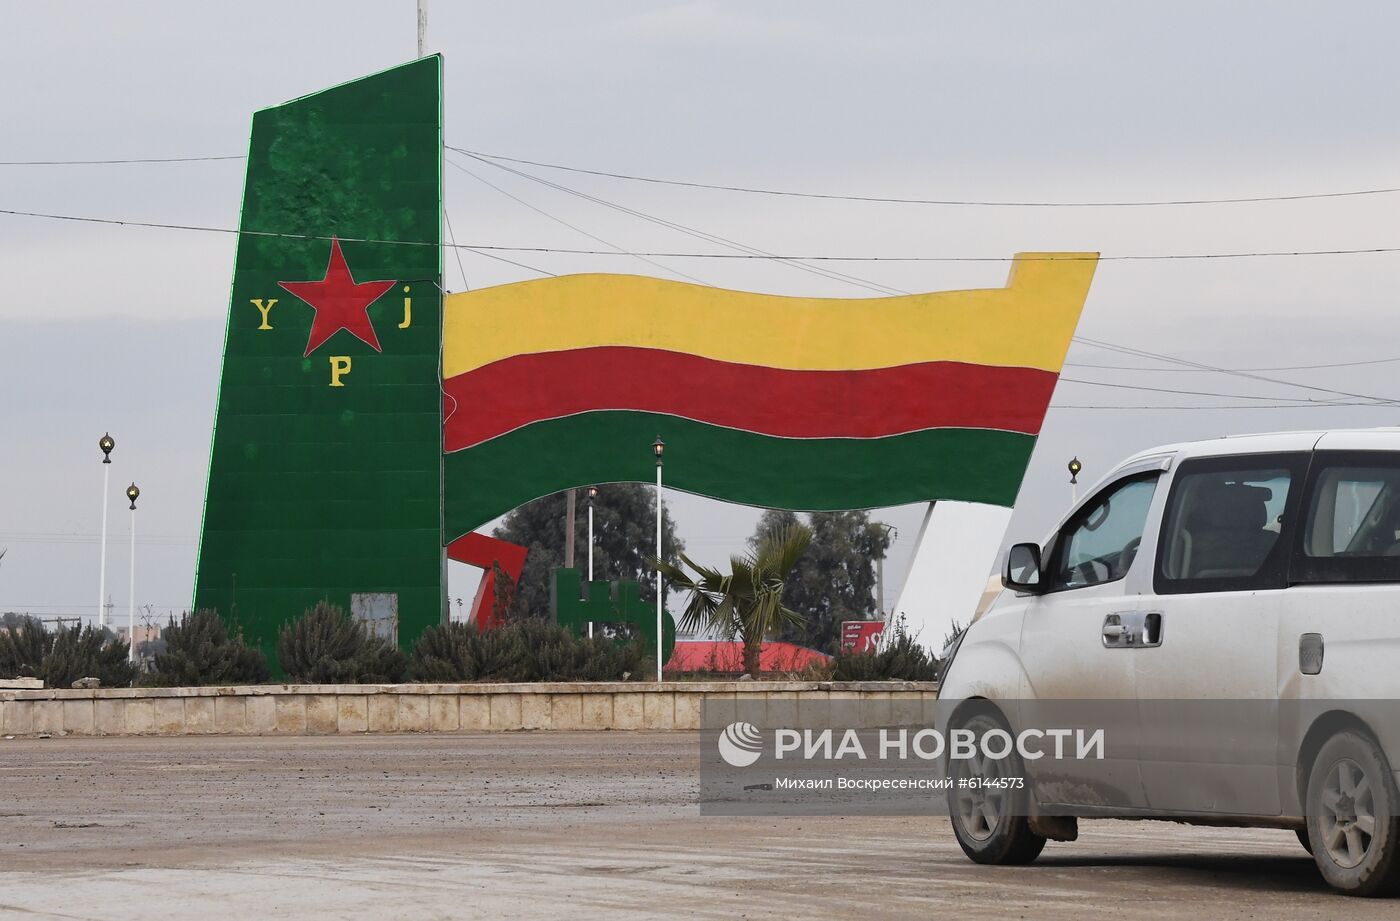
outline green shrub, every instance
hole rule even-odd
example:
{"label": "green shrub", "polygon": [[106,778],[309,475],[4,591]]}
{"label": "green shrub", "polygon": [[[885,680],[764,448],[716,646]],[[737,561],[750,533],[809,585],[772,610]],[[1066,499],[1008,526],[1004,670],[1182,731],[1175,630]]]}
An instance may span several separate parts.
{"label": "green shrub", "polygon": [[385,639],[367,635],[364,649],[354,661],[355,669],[353,681],[357,683],[382,684],[400,683],[406,680],[408,664],[408,656],[396,645]]}
{"label": "green shrub", "polygon": [[53,637],[43,627],[41,622],[34,618],[26,617],[5,628],[0,628],[0,678],[32,678],[41,676],[43,661],[52,647]]}
{"label": "green shrub", "polygon": [[517,633],[505,627],[482,632],[473,624],[452,623],[427,628],[416,644],[410,661],[409,674],[414,681],[434,683],[448,683],[478,680],[488,677],[501,681],[519,680],[516,667],[522,657],[516,643]]}
{"label": "green shrub", "polygon": [[267,681],[270,669],[262,652],[247,645],[241,635],[230,636],[220,616],[212,609],[183,614],[178,622],[172,618],[160,635],[165,644],[165,652],[155,655],[153,667],[140,681],[144,685],[161,687],[255,684]]}
{"label": "green shrub", "polygon": [[907,630],[904,618],[900,616],[874,652],[839,651],[833,660],[832,680],[845,681],[901,680],[936,680],[939,676],[938,661]]}
{"label": "green shrub", "polygon": [[107,631],[88,625],[76,626],[61,628],[51,635],[51,645],[43,661],[39,676],[49,688],[68,688],[78,679],[90,677],[99,679],[102,687],[124,687],[132,684],[136,669],[128,662],[129,644],[114,639],[109,642]]}
{"label": "green shrub", "polygon": [[636,640],[621,643],[603,636],[577,638],[566,628],[538,620],[527,620],[516,625],[525,654],[526,681],[615,681],[641,675],[648,664],[654,671],[654,659],[649,656],[642,641]]}
{"label": "green shrub", "polygon": [[409,671],[414,680],[428,682],[507,681],[615,681],[642,674],[650,660],[640,642],[618,643],[605,637],[577,638],[566,628],[532,619],[528,619],[481,632],[473,625],[457,623],[426,629],[415,648]]}
{"label": "green shrub", "polygon": [[407,657],[394,645],[383,639],[369,635],[364,624],[349,617],[341,608],[323,601],[306,611],[303,617],[282,627],[279,633],[278,656],[281,667],[293,682],[320,684],[356,683],[396,683],[402,681],[407,667]]}

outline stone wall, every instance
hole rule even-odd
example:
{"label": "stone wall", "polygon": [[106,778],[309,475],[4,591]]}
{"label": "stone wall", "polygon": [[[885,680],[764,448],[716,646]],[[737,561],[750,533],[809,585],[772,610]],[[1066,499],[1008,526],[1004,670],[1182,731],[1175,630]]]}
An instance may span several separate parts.
{"label": "stone wall", "polygon": [[72,735],[284,735],[533,730],[699,730],[701,700],[762,699],[800,708],[835,700],[859,701],[874,712],[914,711],[937,696],[934,682],[743,682],[338,685],[279,685],[206,688],[127,688],[84,690],[0,690],[0,734],[9,736]]}

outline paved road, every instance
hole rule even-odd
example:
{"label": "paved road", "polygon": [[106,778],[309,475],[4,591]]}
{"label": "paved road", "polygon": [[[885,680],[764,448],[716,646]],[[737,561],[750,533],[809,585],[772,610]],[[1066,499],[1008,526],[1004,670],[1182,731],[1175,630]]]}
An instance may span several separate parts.
{"label": "paved road", "polygon": [[1161,823],[1086,823],[1079,843],[1050,845],[1036,866],[1018,869],[981,868],[964,861],[945,821],[925,819],[700,818],[697,810],[696,737],[689,733],[517,733],[398,737],[0,740],[0,919],[326,919],[601,918],[802,918],[1190,919],[1395,918],[1397,904],[1346,899],[1328,893],[1290,832],[1185,828]]}

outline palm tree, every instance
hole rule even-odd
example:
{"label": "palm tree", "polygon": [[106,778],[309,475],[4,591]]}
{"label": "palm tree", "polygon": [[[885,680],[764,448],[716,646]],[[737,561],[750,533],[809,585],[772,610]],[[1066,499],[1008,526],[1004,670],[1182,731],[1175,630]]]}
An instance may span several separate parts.
{"label": "palm tree", "polygon": [[696,575],[689,575],[679,566],[652,558],[650,562],[678,587],[691,593],[678,628],[682,631],[707,630],[742,641],[745,672],[753,676],[758,674],[762,640],[787,625],[800,625],[805,619],[803,615],[784,606],[782,600],[786,579],[808,548],[813,532],[804,525],[796,524],[767,536],[745,556],[731,556],[729,574],[699,565],[682,553],[681,559]]}

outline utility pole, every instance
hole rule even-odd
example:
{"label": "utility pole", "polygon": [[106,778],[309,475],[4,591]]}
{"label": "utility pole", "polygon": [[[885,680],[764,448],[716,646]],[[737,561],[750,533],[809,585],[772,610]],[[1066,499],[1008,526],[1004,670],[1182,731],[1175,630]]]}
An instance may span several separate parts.
{"label": "utility pole", "polygon": [[564,556],[564,568],[573,568],[575,564],[575,537],[576,515],[576,490],[570,488],[566,494],[566,510]]}
{"label": "utility pole", "polygon": [[427,24],[427,0],[417,0],[417,54],[419,58],[424,56],[425,35]]}

